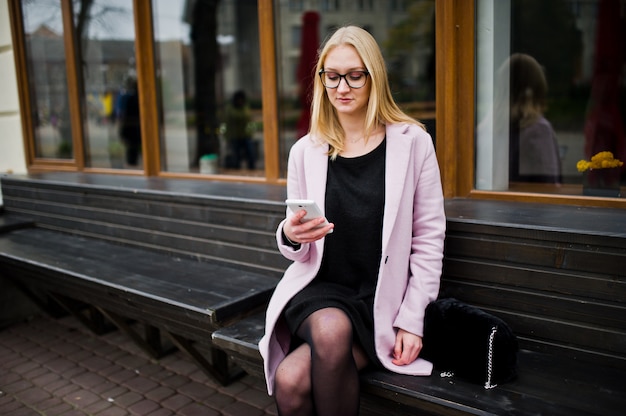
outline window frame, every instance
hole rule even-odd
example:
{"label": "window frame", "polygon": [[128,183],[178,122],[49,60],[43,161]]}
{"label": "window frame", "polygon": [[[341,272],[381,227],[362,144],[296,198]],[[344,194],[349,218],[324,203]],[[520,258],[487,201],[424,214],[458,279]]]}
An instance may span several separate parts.
{"label": "window frame", "polygon": [[[21,0],[8,0],[13,40],[23,138],[28,172],[55,171],[76,171],[80,172],[152,176],[171,178],[186,178],[257,183],[286,184],[286,179],[280,177],[279,118],[275,16],[276,0],[258,0],[259,38],[261,53],[261,71],[263,118],[265,141],[265,176],[256,178],[228,175],[199,175],[195,173],[169,173],[161,170],[160,155],[160,135],[156,91],[155,58],[151,1],[133,0],[140,104],[142,109],[142,145],[145,150],[143,170],[123,170],[85,167],[79,83],[76,61],[76,41],[73,26],[72,0],[61,0],[64,26],[73,30],[64,30],[69,100],[73,137],[74,159],[68,160],[35,158],[34,133],[30,121],[32,117],[32,108],[29,95]],[[436,91],[437,155],[441,170],[445,198],[461,197],[510,201],[626,208],[626,198],[598,198],[579,195],[565,195],[525,192],[499,191],[483,191],[474,189],[475,154],[475,0],[436,0],[436,65],[440,68],[452,68],[447,71],[436,71]]]}

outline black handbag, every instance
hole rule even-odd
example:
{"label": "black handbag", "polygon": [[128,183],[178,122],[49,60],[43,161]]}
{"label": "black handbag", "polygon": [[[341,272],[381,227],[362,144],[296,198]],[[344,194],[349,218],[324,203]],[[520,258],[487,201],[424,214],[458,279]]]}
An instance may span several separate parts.
{"label": "black handbag", "polygon": [[501,319],[482,310],[452,298],[444,298],[431,302],[427,307],[425,315],[423,346],[420,356],[434,364],[435,369],[474,383],[478,383],[489,389],[515,378],[517,374],[517,357],[518,345],[516,337],[510,327]]}

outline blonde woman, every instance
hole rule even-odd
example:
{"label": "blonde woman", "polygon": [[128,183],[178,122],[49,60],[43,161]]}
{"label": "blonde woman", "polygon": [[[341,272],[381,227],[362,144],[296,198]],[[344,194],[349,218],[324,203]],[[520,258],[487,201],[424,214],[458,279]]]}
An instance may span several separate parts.
{"label": "blonde woman", "polygon": [[401,111],[391,97],[384,60],[375,39],[364,30],[354,26],[339,28],[328,40],[320,53],[315,81],[310,132],[292,147],[289,158],[287,191],[289,199],[315,199],[330,223],[323,227],[324,217],[302,222],[306,211],[289,212],[276,231],[279,251],[292,262],[277,286],[267,309],[265,334],[260,343],[269,395],[275,395],[279,415],[356,415],[359,409],[359,386],[358,371],[368,366],[382,367],[403,374],[430,375],[432,364],[420,358],[425,308],[438,294],[442,262],[445,221],[440,175],[432,141],[421,124]]}

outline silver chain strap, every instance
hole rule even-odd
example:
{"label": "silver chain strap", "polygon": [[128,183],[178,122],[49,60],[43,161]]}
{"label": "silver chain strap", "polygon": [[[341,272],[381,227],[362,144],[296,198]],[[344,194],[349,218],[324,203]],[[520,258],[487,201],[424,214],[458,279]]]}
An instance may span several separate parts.
{"label": "silver chain strap", "polygon": [[487,374],[487,379],[484,386],[485,389],[491,389],[497,386],[496,384],[491,384],[493,366],[492,362],[493,358],[493,344],[496,332],[497,332],[497,327],[493,326],[489,339],[488,351]]}

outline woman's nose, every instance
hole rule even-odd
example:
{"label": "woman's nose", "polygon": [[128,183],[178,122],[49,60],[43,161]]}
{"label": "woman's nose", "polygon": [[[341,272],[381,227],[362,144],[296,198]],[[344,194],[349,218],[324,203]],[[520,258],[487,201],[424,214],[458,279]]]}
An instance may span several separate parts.
{"label": "woman's nose", "polygon": [[345,78],[341,78],[337,88],[338,91],[349,91],[350,89],[350,87],[347,82]]}

